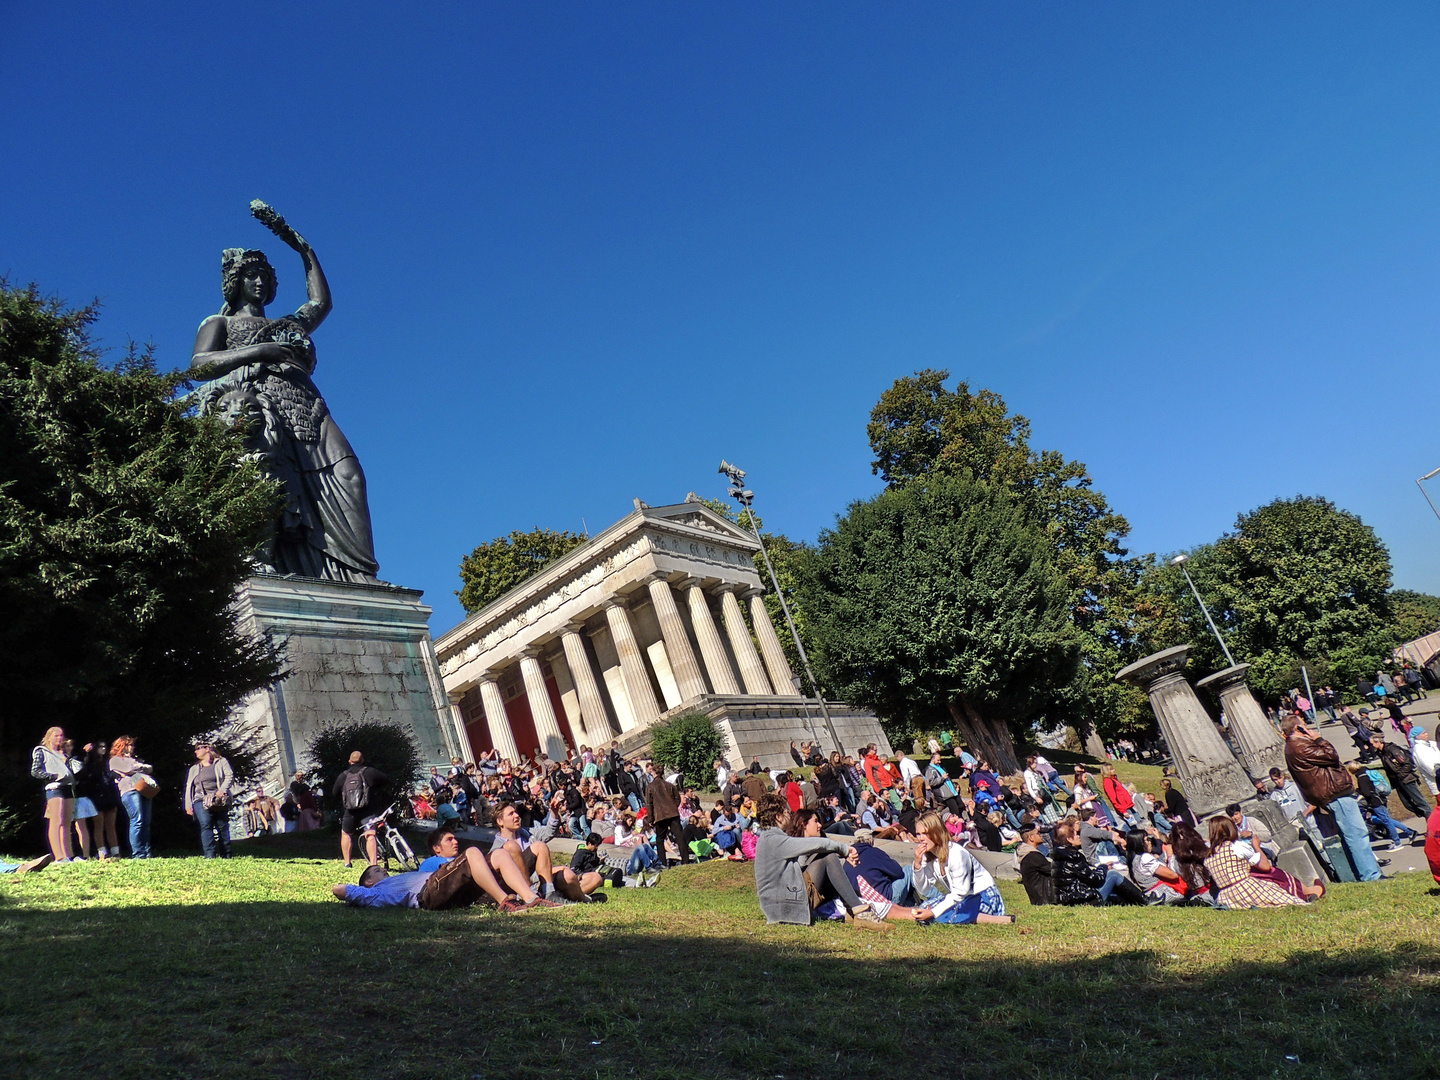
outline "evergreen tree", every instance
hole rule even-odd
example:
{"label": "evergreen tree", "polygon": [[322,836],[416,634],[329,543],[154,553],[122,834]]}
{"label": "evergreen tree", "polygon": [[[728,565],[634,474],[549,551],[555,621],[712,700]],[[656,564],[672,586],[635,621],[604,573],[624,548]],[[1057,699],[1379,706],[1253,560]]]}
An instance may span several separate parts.
{"label": "evergreen tree", "polygon": [[34,801],[34,786],[27,776],[29,750],[48,726],[63,726],[77,744],[131,733],[172,790],[189,762],[189,739],[220,727],[234,703],[279,675],[281,656],[271,641],[249,639],[238,631],[232,601],[277,510],[278,494],[247,459],[238,436],[213,420],[194,417],[177,397],[183,377],[158,373],[148,349],[107,367],[88,335],[95,309],[76,310],[0,281],[0,575],[0,746],[7,800]]}

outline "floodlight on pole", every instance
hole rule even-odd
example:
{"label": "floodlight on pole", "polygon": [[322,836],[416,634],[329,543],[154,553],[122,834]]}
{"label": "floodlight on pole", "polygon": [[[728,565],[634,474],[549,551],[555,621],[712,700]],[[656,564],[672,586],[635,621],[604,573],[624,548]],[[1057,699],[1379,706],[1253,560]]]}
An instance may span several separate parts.
{"label": "floodlight on pole", "polygon": [[1424,487],[1423,482],[1432,478],[1440,473],[1440,468],[1437,468],[1424,475],[1416,480],[1417,485],[1436,516],[1440,520],[1440,508],[1438,508]]}
{"label": "floodlight on pole", "polygon": [[1188,556],[1182,554],[1175,556],[1172,560],[1172,565],[1179,566],[1204,615],[1207,622],[1222,650],[1230,667],[1235,667],[1236,663],[1211,616],[1185,566]]}
{"label": "floodlight on pole", "polygon": [[759,544],[762,556],[776,596],[779,601],[785,621],[790,632],[806,675],[811,685],[817,692],[817,701],[833,746],[835,750],[844,753],[826,704],[823,691],[814,676],[804,647],[770,559],[766,547],[758,529],[752,507],[755,492],[744,487],[746,471],[722,459],[718,472],[730,480],[729,496],[740,503],[749,519],[750,530]]}

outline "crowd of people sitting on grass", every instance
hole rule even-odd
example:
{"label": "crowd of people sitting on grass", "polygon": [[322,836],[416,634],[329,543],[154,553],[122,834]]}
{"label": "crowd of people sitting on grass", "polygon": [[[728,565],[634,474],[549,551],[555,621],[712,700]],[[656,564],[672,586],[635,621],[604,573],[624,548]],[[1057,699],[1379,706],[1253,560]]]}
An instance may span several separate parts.
{"label": "crowd of people sitting on grass", "polygon": [[[985,759],[955,747],[956,776],[946,768],[944,746],[937,741],[925,766],[903,752],[884,757],[871,745],[857,759],[821,754],[810,744],[791,747],[796,768],[735,770],[718,760],[712,786],[720,791],[707,809],[692,784],[648,761],[630,761],[612,750],[604,771],[585,747],[563,762],[453,766],[448,776],[435,769],[419,801],[451,808],[435,817],[466,827],[502,828],[515,838],[510,857],[527,873],[535,896],[555,902],[593,902],[603,885],[650,887],[667,865],[711,858],[754,861],[760,907],[771,923],[833,919],[876,930],[892,923],[993,923],[1013,920],[979,852],[1010,853],[1032,904],[1183,904],[1233,908],[1305,904],[1324,896],[1322,880],[1301,881],[1275,864],[1279,853],[1264,822],[1236,805],[1202,823],[1196,819],[1176,781],[1167,775],[1153,793],[1123,782],[1112,764],[1101,765],[1098,778],[1082,763],[1066,778],[1041,754],[1031,754],[1020,776],[1003,779]],[[1275,802],[1286,817],[1302,817],[1322,835],[1343,835],[1340,773],[1350,780],[1360,814],[1376,835],[1409,840],[1409,831],[1389,818],[1380,795],[1405,782],[1404,747],[1385,743],[1387,762],[1336,768],[1317,747],[1326,742],[1289,717],[1301,782],[1278,768],[1257,785],[1257,795]],[[581,840],[568,871],[557,882],[546,841],[558,836]],[[909,856],[897,861],[878,841],[909,843]],[[524,893],[506,893],[511,908],[532,905]]]}
{"label": "crowd of people sitting on grass", "polygon": [[[770,921],[844,920],[869,929],[898,921],[980,923],[1011,920],[981,853],[1011,855],[1032,903],[1191,904],[1232,907],[1301,904],[1324,895],[1323,882],[1298,880],[1275,865],[1279,854],[1263,821],[1234,804],[1223,814],[1198,822],[1176,780],[1167,774],[1153,792],[1123,782],[1113,763],[1062,774],[1040,753],[1030,754],[1021,773],[1007,777],[946,735],[930,740],[928,760],[866,746],[856,758],[792,743],[793,769],[733,768],[717,759],[713,776],[685,777],[652,761],[582,747],[553,762],[541,754],[516,764],[488,752],[477,762],[437,767],[407,801],[416,818],[434,820],[437,846],[423,875],[464,856],[470,886],[422,896],[419,878],[386,885],[377,868],[343,898],[360,904],[396,896],[413,906],[450,906],[456,897],[489,898],[507,910],[597,901],[603,887],[653,887],[666,866],[714,858],[754,862],[761,908]],[[1274,768],[1256,791],[1321,839],[1338,837],[1361,880],[1382,876],[1371,842],[1425,842],[1388,812],[1391,793],[1421,818],[1433,810],[1438,753],[1428,734],[1405,717],[1394,725],[1409,744],[1387,741],[1371,712],[1354,714],[1360,760],[1342,766],[1334,746],[1311,729],[1302,710],[1281,719],[1290,773]],[[118,856],[117,809],[125,810],[132,852],[148,857],[148,804],[156,783],[129,738],[84,747],[81,759],[54,728],[35,750],[31,772],[44,783],[54,859]],[[185,782],[184,806],[196,821],[206,856],[227,856],[233,777],[226,760],[201,745]],[[355,753],[329,793],[341,812],[341,855],[349,867],[358,842],[369,865],[377,862],[373,823],[387,779]],[[248,832],[288,830],[320,824],[320,800],[299,776],[281,801],[258,794],[243,805]],[[456,835],[481,829],[483,873]],[[559,837],[579,844],[568,865],[552,857],[549,842]],[[888,839],[908,844],[910,855],[898,861],[881,847]],[[700,786],[719,790],[702,802]]]}

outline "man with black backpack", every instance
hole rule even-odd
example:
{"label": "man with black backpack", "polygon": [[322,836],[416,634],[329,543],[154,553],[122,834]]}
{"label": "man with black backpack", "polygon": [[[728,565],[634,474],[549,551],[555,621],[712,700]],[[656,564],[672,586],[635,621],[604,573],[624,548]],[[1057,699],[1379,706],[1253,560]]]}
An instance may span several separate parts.
{"label": "man with black backpack", "polygon": [[[343,812],[341,827],[341,853],[346,867],[352,866],[352,848],[356,831],[366,818],[381,808],[371,809],[372,797],[376,789],[388,783],[388,777],[376,769],[365,766],[362,752],[357,750],[350,754],[348,767],[340,773],[332,790],[332,797],[340,802]],[[378,860],[378,847],[374,829],[364,832],[368,861],[373,866]]]}

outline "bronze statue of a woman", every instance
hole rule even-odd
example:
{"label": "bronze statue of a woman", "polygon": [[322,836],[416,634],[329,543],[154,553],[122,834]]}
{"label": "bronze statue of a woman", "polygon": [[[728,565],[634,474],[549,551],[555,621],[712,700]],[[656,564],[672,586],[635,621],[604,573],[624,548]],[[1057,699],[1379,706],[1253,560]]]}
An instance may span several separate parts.
{"label": "bronze statue of a woman", "polygon": [[200,324],[191,368],[204,383],[194,392],[204,411],[253,419],[247,438],[263,470],[285,488],[285,507],[263,555],[265,572],[373,584],[377,573],[364,475],[353,449],[331,415],[311,378],[317,360],[310,336],[333,307],[326,279],[312,247],[270,207],[256,200],[251,212],[305,261],[308,301],[293,314],[270,320],[264,313],[276,293],[276,274],[262,251],[234,248],[222,251],[223,309]]}

